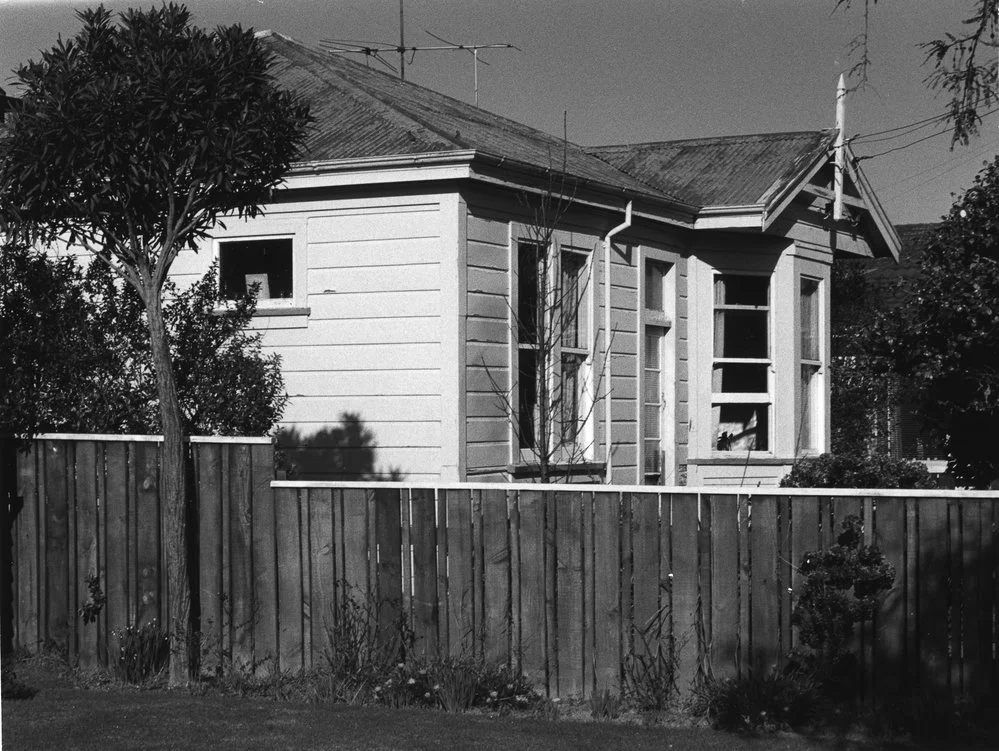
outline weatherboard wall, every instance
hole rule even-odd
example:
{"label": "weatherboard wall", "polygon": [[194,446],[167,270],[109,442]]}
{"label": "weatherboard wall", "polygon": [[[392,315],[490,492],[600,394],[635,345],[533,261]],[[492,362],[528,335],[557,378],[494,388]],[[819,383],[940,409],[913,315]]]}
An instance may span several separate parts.
{"label": "weatherboard wall", "polygon": [[371,474],[430,479],[457,478],[459,377],[457,363],[458,318],[456,280],[459,263],[458,200],[457,195],[416,193],[284,202],[268,207],[264,216],[248,221],[230,221],[196,255],[188,253],[178,260],[175,277],[181,283],[192,281],[206,271],[215,255],[216,240],[281,235],[294,236],[295,299],[278,303],[261,302],[251,328],[262,332],[265,351],[279,354],[289,400],[281,425],[286,456],[298,477],[334,479]]}

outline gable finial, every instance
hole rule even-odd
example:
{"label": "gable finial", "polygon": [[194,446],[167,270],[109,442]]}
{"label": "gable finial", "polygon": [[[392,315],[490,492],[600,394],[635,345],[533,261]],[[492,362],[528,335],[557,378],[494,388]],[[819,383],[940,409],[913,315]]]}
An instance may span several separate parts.
{"label": "gable finial", "polygon": [[845,149],[845,101],[847,92],[844,75],[841,74],[838,81],[836,99],[836,121],[837,133],[835,145],[834,192],[833,219],[837,221],[843,218],[843,209],[844,173],[846,168]]}

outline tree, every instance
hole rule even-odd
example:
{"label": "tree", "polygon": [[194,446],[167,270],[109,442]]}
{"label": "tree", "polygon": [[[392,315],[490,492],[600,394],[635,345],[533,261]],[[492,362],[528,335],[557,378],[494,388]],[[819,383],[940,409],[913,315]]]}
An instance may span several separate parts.
{"label": "tree", "polygon": [[[161,427],[144,306],[134,289],[121,283],[104,263],[92,263],[84,273],[71,257],[56,258],[35,249],[7,244],[0,248],[0,424],[23,437],[39,432],[126,433],[159,433]],[[278,355],[263,355],[259,334],[245,332],[257,304],[250,293],[234,302],[226,315],[217,315],[218,293],[217,271],[213,267],[202,279],[180,293],[168,279],[164,312],[177,379],[185,435],[265,435],[274,428],[287,401]]]}
{"label": "tree", "polygon": [[871,353],[868,340],[869,329],[884,299],[880,285],[871,281],[869,269],[859,261],[838,260],[832,267],[831,290],[831,452],[836,455],[875,456],[889,453],[889,416],[892,385],[890,362]]}
{"label": "tree", "polygon": [[[956,33],[947,32],[943,37],[928,41],[921,46],[926,52],[926,62],[932,64],[932,70],[926,80],[927,85],[932,89],[946,93],[950,98],[943,120],[953,126],[952,143],[960,142],[966,145],[971,137],[977,134],[982,117],[981,110],[989,108],[997,99],[997,74],[996,39],[999,32],[999,0],[974,0],[972,15],[963,21],[963,30]],[[859,87],[865,84],[871,63],[868,53],[868,24],[871,13],[878,0],[835,0],[835,8],[848,9],[855,4],[862,5],[863,29],[853,40],[851,49],[857,59],[850,72]]]}
{"label": "tree", "polygon": [[870,351],[889,358],[895,373],[914,389],[921,416],[944,440],[950,456],[948,471],[963,484],[983,488],[999,476],[999,458],[993,437],[999,434],[999,263],[996,259],[999,242],[999,158],[978,174],[973,185],[954,205],[927,246],[921,261],[921,274],[903,289],[904,300],[892,313],[881,315],[873,332]]}
{"label": "tree", "polygon": [[163,289],[172,264],[182,247],[194,248],[225,215],[256,216],[299,152],[308,129],[308,107],[289,92],[279,91],[268,74],[270,57],[251,32],[234,25],[207,32],[192,25],[187,8],[171,4],[147,11],[127,10],[116,25],[104,7],[79,12],[82,30],[16,71],[22,94],[20,108],[0,146],[0,232],[35,243],[62,241],[80,245],[106,264],[137,291],[145,309],[164,440],[161,477],[167,513],[166,538],[172,648],[169,685],[185,685],[189,679],[190,597],[184,479],[183,421],[163,307]]}
{"label": "tree", "polygon": [[492,389],[503,412],[512,425],[519,448],[528,453],[536,481],[544,483],[562,475],[569,480],[573,468],[584,464],[594,441],[584,431],[601,397],[602,369],[593,377],[593,366],[588,362],[589,342],[584,307],[592,273],[584,255],[561,248],[557,232],[573,205],[574,195],[565,173],[566,156],[563,152],[562,170],[549,169],[549,182],[538,197],[520,196],[529,218],[517,248],[517,304],[511,304],[512,334],[517,337],[516,362],[509,368],[517,377],[509,390],[483,360]]}

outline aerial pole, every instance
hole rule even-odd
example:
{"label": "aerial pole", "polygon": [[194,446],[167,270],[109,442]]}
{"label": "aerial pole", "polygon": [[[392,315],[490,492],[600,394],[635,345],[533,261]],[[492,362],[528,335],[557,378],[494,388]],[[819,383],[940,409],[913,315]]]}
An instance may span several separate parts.
{"label": "aerial pole", "polygon": [[[399,41],[398,45],[375,42],[339,39],[333,40],[326,39],[320,40],[320,46],[327,52],[335,54],[364,54],[368,59],[373,58],[394,73],[398,73],[401,80],[405,80],[406,54],[421,51],[454,51],[463,50],[469,52],[473,59],[473,80],[474,102],[478,107],[478,63],[489,65],[488,61],[480,60],[478,52],[482,49],[520,49],[513,44],[455,44],[428,31],[426,33],[445,44],[437,46],[406,46],[404,31],[404,0],[399,0]],[[382,54],[394,52],[399,53],[399,68],[394,67]]]}
{"label": "aerial pole", "polygon": [[400,76],[401,80],[405,80],[405,52],[404,29],[404,7],[403,9],[404,0],[399,0],[399,43],[400,67]]}

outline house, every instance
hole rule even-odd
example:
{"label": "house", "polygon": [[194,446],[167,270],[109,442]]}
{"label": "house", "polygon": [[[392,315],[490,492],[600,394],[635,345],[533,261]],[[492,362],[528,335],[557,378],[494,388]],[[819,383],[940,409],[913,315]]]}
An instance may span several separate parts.
{"label": "house", "polygon": [[261,218],[227,222],[196,253],[184,252],[173,267],[178,280],[195,278],[217,258],[224,290],[237,290],[258,281],[260,302],[255,322],[267,349],[281,354],[290,403],[285,414],[287,453],[302,478],[350,476],[359,466],[416,480],[495,480],[532,477],[531,434],[521,426],[537,418],[536,342],[523,335],[517,319],[538,315],[541,304],[526,281],[538,277],[537,208],[547,200],[562,201],[550,249],[562,281],[576,291],[572,341],[559,342],[552,379],[574,396],[562,402],[558,438],[576,461],[558,469],[573,478],[619,483],[775,485],[798,456],[824,451],[828,444],[829,278],[834,256],[894,257],[899,241],[860,169],[846,159],[843,219],[832,220],[835,129],[584,148],[354,62],[322,53],[274,32],[261,32],[280,84],[310,98],[316,123],[302,163],[295,165]]}

